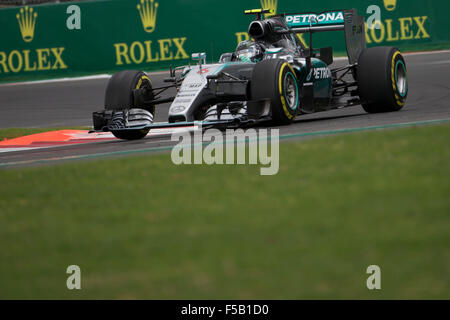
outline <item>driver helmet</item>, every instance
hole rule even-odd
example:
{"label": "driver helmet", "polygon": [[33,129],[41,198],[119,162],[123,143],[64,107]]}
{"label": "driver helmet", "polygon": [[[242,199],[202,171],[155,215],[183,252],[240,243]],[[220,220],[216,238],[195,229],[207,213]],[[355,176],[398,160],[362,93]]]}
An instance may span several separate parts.
{"label": "driver helmet", "polygon": [[262,46],[255,42],[248,40],[240,42],[236,49],[236,55],[237,59],[242,61],[245,62],[258,62],[262,60],[263,56],[263,51],[264,53]]}

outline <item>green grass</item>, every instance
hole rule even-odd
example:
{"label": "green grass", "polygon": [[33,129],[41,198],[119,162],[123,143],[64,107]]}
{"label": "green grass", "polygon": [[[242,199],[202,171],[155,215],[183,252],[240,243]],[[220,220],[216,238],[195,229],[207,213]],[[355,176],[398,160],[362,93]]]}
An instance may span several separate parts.
{"label": "green grass", "polygon": [[0,129],[0,141],[4,140],[5,139],[11,139],[28,135],[40,133],[45,132],[60,130],[89,130],[92,128],[88,127],[55,127],[51,128],[16,128]]}
{"label": "green grass", "polygon": [[[450,299],[450,147],[450,125],[441,125],[337,136],[280,144],[280,174],[270,177],[258,175],[260,166],[174,166],[167,154],[70,163],[62,165],[0,171],[0,298],[44,298],[247,299],[340,299],[345,298]],[[66,267],[73,264],[80,265],[82,272],[82,291],[66,290]],[[366,287],[366,268],[374,263],[382,269],[382,291],[369,291]]]}

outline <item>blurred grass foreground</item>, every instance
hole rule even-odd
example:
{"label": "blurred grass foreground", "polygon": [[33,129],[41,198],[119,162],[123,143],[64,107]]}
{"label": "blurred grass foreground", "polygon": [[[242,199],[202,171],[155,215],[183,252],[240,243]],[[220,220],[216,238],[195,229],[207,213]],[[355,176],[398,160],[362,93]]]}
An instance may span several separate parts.
{"label": "blurred grass foreground", "polygon": [[[280,145],[280,170],[277,176],[259,176],[259,166],[174,166],[167,154],[68,163],[60,165],[0,171],[0,298],[75,299],[79,298],[146,299],[361,299],[372,298],[395,299],[450,299],[450,147],[450,125],[441,125],[335,136],[305,141],[286,142]],[[70,265],[80,265],[83,289],[70,291],[66,288],[66,268]],[[380,265],[382,290],[369,291],[366,286],[368,265]]]}

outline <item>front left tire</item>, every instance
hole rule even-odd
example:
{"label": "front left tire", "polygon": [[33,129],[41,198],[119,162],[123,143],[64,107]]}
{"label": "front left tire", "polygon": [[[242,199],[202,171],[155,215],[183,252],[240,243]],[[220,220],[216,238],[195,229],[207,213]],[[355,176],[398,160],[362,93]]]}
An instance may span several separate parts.
{"label": "front left tire", "polygon": [[271,108],[272,118],[275,123],[280,125],[292,123],[297,115],[300,103],[300,92],[298,84],[298,80],[295,72],[287,61],[279,59],[269,59],[257,63],[253,71],[251,86],[251,96],[252,100],[257,100],[270,99],[271,103]]}

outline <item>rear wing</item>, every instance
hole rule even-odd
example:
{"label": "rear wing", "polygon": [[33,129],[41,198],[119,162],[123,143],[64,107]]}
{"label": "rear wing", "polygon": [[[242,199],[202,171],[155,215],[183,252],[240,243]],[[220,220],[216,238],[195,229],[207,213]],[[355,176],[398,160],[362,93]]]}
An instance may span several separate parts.
{"label": "rear wing", "polygon": [[312,13],[288,14],[279,15],[279,17],[283,17],[286,24],[289,26],[290,30],[282,31],[276,31],[279,33],[311,33],[337,31],[345,31],[347,54],[351,65],[357,63],[359,56],[366,47],[365,28],[364,17],[359,16],[356,9],[350,9],[346,10],[329,11],[318,14]]}
{"label": "rear wing", "polygon": [[313,32],[324,31],[343,30],[345,21],[344,20],[344,11],[330,11],[319,14],[310,13],[302,14],[285,14],[284,17],[286,24],[296,32]]}

